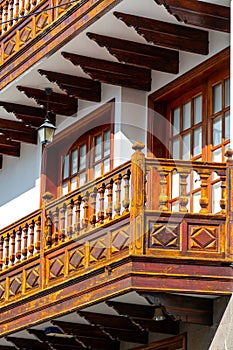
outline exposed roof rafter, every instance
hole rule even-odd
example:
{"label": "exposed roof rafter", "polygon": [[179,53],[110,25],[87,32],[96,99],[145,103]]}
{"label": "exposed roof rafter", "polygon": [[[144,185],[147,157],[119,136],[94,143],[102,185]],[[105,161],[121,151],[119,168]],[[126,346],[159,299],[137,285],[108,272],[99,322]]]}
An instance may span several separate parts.
{"label": "exposed roof rafter", "polygon": [[151,71],[145,68],[132,66],[133,65],[122,64],[105,60],[88,57],[66,52],[62,52],[63,57],[69,60],[75,65],[80,66],[82,70],[94,79],[108,84],[117,85],[125,87],[132,88],[145,91],[150,91],[151,87]]}
{"label": "exposed roof rafter", "polygon": [[41,75],[45,76],[51,82],[55,83],[65,92],[69,95],[80,99],[95,102],[101,102],[101,84],[100,82],[85,78],[56,72],[39,69],[38,71]]}
{"label": "exposed roof rafter", "polygon": [[175,16],[179,21],[204,28],[207,28],[212,30],[216,30],[229,33],[230,31],[230,7],[222,6],[217,4],[213,4],[205,2],[193,0],[185,0],[187,1],[179,0],[154,0],[157,4],[162,5],[167,9],[169,13]]}
{"label": "exposed roof rafter", "polygon": [[87,35],[90,39],[95,41],[99,46],[104,47],[114,56],[121,62],[127,63],[155,70],[171,73],[177,74],[179,71],[179,51],[170,50],[163,48],[135,42],[106,36],[93,33],[87,33]]}
{"label": "exposed roof rafter", "polygon": [[208,41],[208,32],[206,31],[194,28],[188,28],[185,26],[160,21],[148,18],[118,12],[114,12],[114,15],[119,19],[123,21],[127,26],[132,27],[136,30],[138,34],[144,37],[146,41],[153,43],[153,44],[179,50],[205,55],[209,54]]}
{"label": "exposed roof rafter", "polygon": [[62,114],[60,115],[70,116],[76,113],[78,108],[77,103],[77,99],[69,96],[65,94],[63,94],[52,92],[48,100],[48,97],[45,91],[43,90],[21,86],[17,86],[17,89],[25,94],[27,97],[32,98],[40,105],[43,105],[46,109],[48,103],[48,110],[51,111],[56,114]]}

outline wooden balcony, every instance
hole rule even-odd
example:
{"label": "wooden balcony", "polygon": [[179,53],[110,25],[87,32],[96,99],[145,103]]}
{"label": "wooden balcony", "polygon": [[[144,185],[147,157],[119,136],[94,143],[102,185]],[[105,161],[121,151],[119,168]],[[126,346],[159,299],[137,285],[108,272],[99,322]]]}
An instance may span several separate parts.
{"label": "wooden balcony", "polygon": [[[46,295],[66,301],[74,283],[79,283],[79,290],[70,307],[72,309],[126,290],[157,291],[169,290],[175,292],[217,294],[228,294],[232,289],[232,198],[229,191],[233,174],[232,152],[228,150],[228,159],[226,164],[208,163],[145,158],[140,144],[136,144],[132,160],[115,169],[103,177],[91,182],[67,195],[53,200],[48,192],[44,196],[44,204],[41,209],[1,231],[0,252],[0,303],[2,310],[2,320],[12,326],[10,320],[8,306],[20,302],[19,313],[25,302],[30,309],[33,299],[38,300],[38,311],[43,306],[50,307],[50,300]],[[200,179],[200,213],[195,213],[188,210],[188,201],[187,178],[192,171],[198,172]],[[212,172],[217,173],[221,181],[220,213],[209,213],[209,185]],[[169,196],[169,189],[171,185],[171,175],[175,170],[179,175],[179,189],[180,193],[178,211],[172,210],[172,200]],[[46,317],[52,316],[55,311],[51,309]],[[15,319],[14,330],[18,327]]]}

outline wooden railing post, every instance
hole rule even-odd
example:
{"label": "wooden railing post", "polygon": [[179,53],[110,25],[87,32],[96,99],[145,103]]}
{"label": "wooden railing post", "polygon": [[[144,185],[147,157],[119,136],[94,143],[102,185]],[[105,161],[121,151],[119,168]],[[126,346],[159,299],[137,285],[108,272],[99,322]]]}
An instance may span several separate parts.
{"label": "wooden railing post", "polygon": [[144,238],[144,211],[146,194],[145,193],[145,157],[142,151],[144,147],[143,143],[137,142],[132,147],[135,152],[132,156],[131,161],[131,197],[130,220],[130,229],[131,235],[130,246],[130,250],[131,254],[143,254],[143,250],[144,246],[143,244]]}
{"label": "wooden railing post", "polygon": [[227,233],[228,249],[229,255],[233,256],[233,193],[232,189],[233,183],[233,151],[232,149],[228,149],[225,154],[227,158],[227,163],[226,176],[227,182],[226,180],[227,186],[227,224],[226,229]]}

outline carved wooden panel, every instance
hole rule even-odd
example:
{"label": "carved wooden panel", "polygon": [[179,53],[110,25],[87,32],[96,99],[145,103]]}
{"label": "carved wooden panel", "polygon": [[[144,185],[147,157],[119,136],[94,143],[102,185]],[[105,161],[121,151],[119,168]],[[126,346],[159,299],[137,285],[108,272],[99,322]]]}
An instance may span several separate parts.
{"label": "carved wooden panel", "polygon": [[6,292],[5,294],[6,289],[6,285],[5,278],[4,280],[0,282],[0,302],[6,299],[5,298]]}
{"label": "carved wooden panel", "polygon": [[113,232],[112,235],[111,254],[115,254],[116,253],[124,250],[129,248],[129,226],[124,227],[124,228]]}
{"label": "carved wooden panel", "polygon": [[93,263],[107,258],[107,249],[109,246],[109,244],[106,236],[104,236],[99,239],[95,240],[90,243],[90,254],[89,259],[90,263]]}
{"label": "carved wooden panel", "polygon": [[49,261],[49,279],[51,280],[59,277],[64,276],[64,254],[61,255],[54,258]]}
{"label": "carved wooden panel", "polygon": [[219,226],[207,226],[191,225],[189,226],[188,239],[188,250],[191,251],[199,251],[218,252],[219,250],[219,237],[220,233]]}
{"label": "carved wooden panel", "polygon": [[150,242],[150,247],[151,247],[163,249],[169,248],[167,249],[179,249],[180,247],[180,229],[179,225],[173,224],[162,224],[158,223],[153,225],[154,226],[151,233]]}
{"label": "carved wooden panel", "polygon": [[37,17],[36,15],[35,22],[35,33],[37,34],[41,32],[49,23],[49,17],[48,12],[41,12]]}
{"label": "carved wooden panel", "polygon": [[32,22],[29,22],[26,26],[19,30],[19,47],[24,46],[27,42],[33,38],[33,31]]}
{"label": "carved wooden panel", "polygon": [[80,246],[80,247],[72,249],[73,250],[69,251],[69,262],[68,260],[69,268],[69,272],[71,272],[80,269],[84,267],[85,257],[85,248],[84,246]]}
{"label": "carved wooden panel", "polygon": [[22,273],[17,274],[19,275],[13,276],[13,277],[9,279],[9,297],[15,296],[22,293]]}
{"label": "carved wooden panel", "polygon": [[37,266],[27,270],[26,273],[26,290],[29,290],[35,288],[39,286],[39,266]]}

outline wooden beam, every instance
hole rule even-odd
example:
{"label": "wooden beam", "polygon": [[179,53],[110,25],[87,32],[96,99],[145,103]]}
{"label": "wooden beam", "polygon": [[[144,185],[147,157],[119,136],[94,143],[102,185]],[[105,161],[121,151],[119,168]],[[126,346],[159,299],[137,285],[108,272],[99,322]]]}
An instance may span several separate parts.
{"label": "wooden beam", "polygon": [[[0,106],[2,106],[7,112],[12,113],[16,116],[17,119],[22,120],[27,124],[36,127],[40,126],[44,121],[46,114],[46,113],[45,109],[24,105],[7,102],[4,101],[0,101]],[[50,112],[49,118],[51,122],[55,125],[56,118],[54,114]]]}
{"label": "wooden beam", "polygon": [[14,344],[17,348],[17,349],[28,350],[51,350],[51,348],[48,344],[39,342],[35,339],[31,339],[12,337],[14,336],[9,336],[5,338]]}
{"label": "wooden beam", "polygon": [[167,313],[177,320],[184,322],[206,325],[212,325],[213,321],[213,301],[214,300],[200,297],[193,297],[181,295],[161,293],[139,293],[143,296],[152,304],[160,304],[165,307]]}
{"label": "wooden beam", "polygon": [[36,336],[40,342],[51,345],[51,348],[56,350],[57,346],[63,346],[64,349],[68,348],[69,349],[74,349],[80,350],[85,348],[73,337],[66,336],[66,334],[65,333],[63,338],[63,336],[47,335],[45,333],[43,330],[33,329],[28,329],[28,332]]}
{"label": "wooden beam", "polygon": [[188,28],[185,26],[169,23],[147,18],[118,12],[114,12],[115,17],[123,21],[127,26],[132,27],[136,30],[138,34],[144,37],[146,41],[157,45],[179,50],[200,54],[206,55],[209,53],[208,42],[208,32],[206,31],[194,28]]}
{"label": "wooden beam", "polygon": [[213,4],[205,2],[200,1],[188,0],[185,1],[181,0],[154,0],[157,4],[162,5],[167,9],[169,13],[175,16],[179,21],[196,26],[229,33],[230,31],[230,7],[223,6],[218,4]]}
{"label": "wooden beam", "polygon": [[8,140],[5,136],[0,136],[0,153],[2,154],[19,157],[20,155],[20,143],[15,141]]}
{"label": "wooden beam", "polygon": [[138,326],[131,322],[128,318],[121,316],[117,316],[113,315],[96,313],[92,312],[81,311],[77,313],[83,317],[87,320],[93,325],[99,326],[103,329],[106,334],[108,334],[115,339],[125,341],[145,344],[148,343],[148,332],[141,330]]}
{"label": "wooden beam", "polygon": [[100,82],[85,78],[56,72],[43,70],[41,69],[37,71],[44,76],[51,82],[55,83],[65,92],[70,96],[78,98],[84,100],[95,102],[101,102],[101,84]]}
{"label": "wooden beam", "polygon": [[14,121],[6,119],[1,119],[0,117],[0,130],[5,136],[5,137],[13,140],[25,142],[35,144],[37,144],[37,130],[28,126],[24,125],[22,122]]}
{"label": "wooden beam", "polygon": [[136,67],[131,65],[122,64],[94,58],[83,56],[78,55],[66,52],[62,52],[63,57],[69,60],[75,65],[80,66],[82,70],[94,79],[100,81],[104,83],[132,88],[145,91],[150,91],[151,87],[151,71],[148,69],[140,67]]}
{"label": "wooden beam", "polygon": [[118,61],[135,65],[155,70],[176,74],[179,72],[179,51],[169,50],[164,48],[153,46],[148,45],[126,40],[100,35],[93,33],[87,33],[87,35],[90,39],[95,41],[99,46],[104,47],[109,51],[109,53],[116,57]]}
{"label": "wooden beam", "polygon": [[27,97],[32,98],[41,106],[42,104],[46,110],[48,104],[48,110],[54,112],[52,113],[68,116],[70,116],[76,113],[78,107],[77,103],[77,99],[69,96],[65,94],[63,94],[52,92],[50,96],[49,97],[49,102],[45,91],[43,90],[21,86],[17,86],[17,89],[25,94]]}
{"label": "wooden beam", "polygon": [[78,341],[84,345],[85,347],[97,350],[119,350],[120,345],[118,341],[112,339],[97,326],[93,325],[89,325],[83,324],[58,321],[55,320],[51,322],[65,333],[74,335]]}

